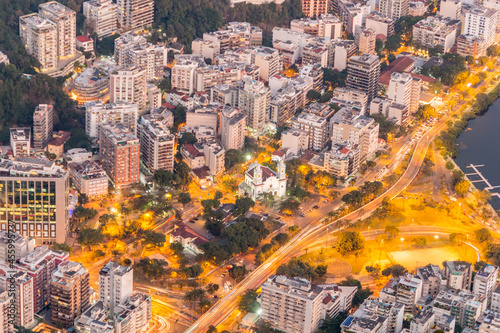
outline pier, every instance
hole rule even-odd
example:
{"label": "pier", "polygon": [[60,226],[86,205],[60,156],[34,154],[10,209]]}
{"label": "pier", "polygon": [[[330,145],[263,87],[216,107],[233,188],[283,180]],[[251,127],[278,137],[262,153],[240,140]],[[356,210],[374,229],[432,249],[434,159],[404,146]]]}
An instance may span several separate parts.
{"label": "pier", "polygon": [[496,192],[492,192],[491,190],[498,188],[500,188],[500,186],[492,186],[489,182],[478,169],[479,168],[485,166],[483,165],[479,165],[470,164],[470,165],[465,167],[470,168],[475,172],[465,174],[465,176],[477,176],[481,179],[475,180],[470,180],[471,183],[475,183],[480,182],[484,183],[486,186],[483,190],[488,190],[493,195],[491,196],[495,196],[500,199],[500,194]]}

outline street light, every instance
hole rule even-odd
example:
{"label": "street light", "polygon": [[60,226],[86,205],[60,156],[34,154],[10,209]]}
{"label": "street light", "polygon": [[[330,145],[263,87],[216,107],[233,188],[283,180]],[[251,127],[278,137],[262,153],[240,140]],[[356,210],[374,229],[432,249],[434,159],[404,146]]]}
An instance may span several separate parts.
{"label": "street light", "polygon": [[402,248],[403,251],[403,244],[405,239],[403,238],[399,239],[401,240]]}

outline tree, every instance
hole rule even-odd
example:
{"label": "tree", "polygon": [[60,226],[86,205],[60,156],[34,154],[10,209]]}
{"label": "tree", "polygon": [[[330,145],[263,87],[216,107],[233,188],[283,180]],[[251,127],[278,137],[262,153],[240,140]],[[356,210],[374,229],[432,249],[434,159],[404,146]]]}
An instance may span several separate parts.
{"label": "tree", "polygon": [[354,208],[355,208],[359,207],[362,203],[364,198],[363,194],[359,191],[358,190],[354,190],[347,193],[342,197],[342,201],[348,205]]}
{"label": "tree", "polygon": [[198,141],[195,135],[189,132],[185,132],[182,136],[178,141],[179,145],[188,144],[193,144],[197,142]]}
{"label": "tree", "polygon": [[312,90],[312,89],[307,92],[306,97],[310,100],[317,100],[321,98],[321,94],[315,90]]}
{"label": "tree", "polygon": [[142,242],[145,246],[150,245],[156,247],[163,247],[164,243],[166,242],[166,238],[164,233],[158,232],[156,232],[152,230],[145,230],[143,233],[142,238]]}
{"label": "tree", "polygon": [[231,149],[226,152],[225,157],[225,166],[226,170],[230,169],[234,166],[238,164],[243,162],[243,159],[241,150],[233,149]]}
{"label": "tree", "polygon": [[299,277],[309,279],[316,278],[317,274],[314,267],[309,263],[305,261],[296,258],[292,258],[288,263],[283,264],[279,266],[276,272],[276,275],[284,275],[290,277]]}
{"label": "tree", "polygon": [[82,246],[88,246],[90,250],[93,246],[98,245],[102,243],[104,239],[104,235],[102,233],[100,229],[85,228],[80,231],[79,237],[78,235],[77,242]]}
{"label": "tree", "polygon": [[[341,333],[342,329],[341,325],[349,315],[349,313],[347,312],[340,312],[338,315],[332,318],[331,317],[327,317],[322,323],[318,331],[318,333]],[[377,41],[379,41],[378,38]]]}
{"label": "tree", "polygon": [[163,277],[167,272],[167,268],[168,264],[165,260],[159,259],[152,259],[142,258],[136,265],[148,278],[153,279],[157,279]]}
{"label": "tree", "polygon": [[494,44],[490,46],[489,46],[486,51],[488,56],[491,57],[495,57],[499,55],[500,51],[500,47],[498,45]]}
{"label": "tree", "polygon": [[476,272],[489,265],[486,262],[482,261],[478,261],[474,263],[474,269]]}
{"label": "tree", "polygon": [[337,238],[337,250],[343,255],[347,254],[348,252],[355,251],[363,250],[365,246],[365,240],[361,233],[357,231],[342,231]]}
{"label": "tree", "polygon": [[403,266],[399,264],[393,264],[395,265],[390,265],[385,268],[382,272],[382,275],[385,276],[389,276],[398,277],[404,275],[407,271],[407,269]]}
{"label": "tree", "polygon": [[255,206],[255,202],[249,197],[246,196],[241,198],[236,199],[235,203],[236,207],[234,214],[236,216],[242,215],[249,211],[249,210]]}
{"label": "tree", "polygon": [[170,77],[165,77],[164,79],[157,84],[158,88],[164,93],[167,91],[171,90],[171,81]]}
{"label": "tree", "polygon": [[182,204],[183,206],[183,207],[191,202],[191,197],[189,193],[190,192],[182,192],[178,194],[178,202]]}
{"label": "tree", "polygon": [[196,264],[189,267],[182,267],[182,271],[186,274],[186,276],[193,278],[200,276],[203,272],[203,268],[198,264]]}
{"label": "tree", "polygon": [[489,230],[485,228],[481,228],[481,229],[475,231],[475,236],[478,242],[483,243],[489,242],[492,240],[492,236]]}
{"label": "tree", "polygon": [[209,299],[205,298],[204,298],[199,301],[198,305],[202,314],[208,310],[212,305],[212,303]]}
{"label": "tree", "polygon": [[351,276],[348,276],[347,278],[339,283],[340,286],[354,286],[358,288],[354,296],[352,306],[356,307],[364,302],[364,300],[374,293],[368,288],[363,289],[360,281],[355,279]]}
{"label": "tree", "polygon": [[458,233],[453,233],[449,235],[449,241],[453,244],[459,246],[460,246],[466,241],[466,237],[464,234]]}
{"label": "tree", "polygon": [[248,273],[248,271],[244,265],[242,266],[235,265],[230,269],[229,270],[229,275],[237,282],[239,282],[243,280],[244,278]]}
{"label": "tree", "polygon": [[272,238],[271,243],[272,244],[279,244],[277,245],[282,246],[289,242],[290,236],[286,233],[280,233],[278,234]]}
{"label": "tree", "polygon": [[209,294],[212,294],[219,290],[219,285],[214,283],[209,283],[208,285],[207,283],[206,289]]}
{"label": "tree", "polygon": [[437,112],[435,108],[432,106],[428,104],[421,104],[418,109],[416,114],[416,118],[418,119],[427,120],[431,118],[433,118],[437,116]]}
{"label": "tree", "polygon": [[291,215],[295,213],[298,209],[300,207],[300,203],[292,198],[289,198],[281,202],[280,207],[280,211],[286,214],[290,214]]}
{"label": "tree", "polygon": [[445,165],[446,169],[450,170],[450,171],[454,169],[454,165],[451,161],[447,161]]}
{"label": "tree", "polygon": [[386,234],[388,239],[392,239],[398,236],[400,232],[400,230],[395,226],[389,225],[385,227],[385,234]]}
{"label": "tree", "polygon": [[464,180],[460,180],[455,186],[455,191],[458,195],[463,196],[467,193],[469,188],[470,184],[468,181]]}
{"label": "tree", "polygon": [[315,269],[315,271],[318,277],[323,277],[325,274],[326,276],[328,265],[326,264],[319,264]]}
{"label": "tree", "polygon": [[70,245],[66,243],[55,243],[50,247],[55,250],[67,252],[70,254],[72,253],[73,249],[74,248]]}
{"label": "tree", "polygon": [[427,244],[427,239],[424,237],[417,237],[413,238],[412,242],[415,243],[415,246],[420,247],[426,246]]}
{"label": "tree", "polygon": [[170,249],[172,250],[174,254],[179,256],[182,255],[184,248],[184,246],[179,242],[174,242],[170,244]]}
{"label": "tree", "polygon": [[244,294],[240,297],[238,305],[238,309],[243,312],[250,312],[255,313],[259,310],[260,306],[257,300],[258,295],[255,289],[248,289],[250,290],[246,290]]}

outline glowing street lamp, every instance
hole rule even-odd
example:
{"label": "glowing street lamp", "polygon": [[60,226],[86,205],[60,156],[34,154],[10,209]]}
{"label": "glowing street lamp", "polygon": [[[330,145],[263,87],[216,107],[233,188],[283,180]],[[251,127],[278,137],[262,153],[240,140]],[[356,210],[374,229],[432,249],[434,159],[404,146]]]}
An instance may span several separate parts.
{"label": "glowing street lamp", "polygon": [[404,238],[400,238],[402,246],[402,250],[403,250],[403,246],[405,238],[404,240]]}

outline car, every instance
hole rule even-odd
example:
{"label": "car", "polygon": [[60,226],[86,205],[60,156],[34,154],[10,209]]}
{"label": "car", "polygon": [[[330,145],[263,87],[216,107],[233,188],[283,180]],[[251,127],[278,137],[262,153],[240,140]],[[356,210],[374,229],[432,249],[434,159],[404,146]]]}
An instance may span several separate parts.
{"label": "car", "polygon": [[301,213],[300,215],[301,217],[305,217],[307,215],[305,213]]}
{"label": "car", "polygon": [[324,203],[328,203],[329,202],[328,199],[323,200]]}
{"label": "car", "polygon": [[218,295],[214,295],[213,298],[219,298],[219,296]]}
{"label": "car", "polygon": [[195,221],[193,220],[188,221],[191,223],[195,223]]}
{"label": "car", "polygon": [[315,210],[320,208],[318,207],[320,206],[315,205],[314,207],[313,205],[313,209],[315,209]]}

